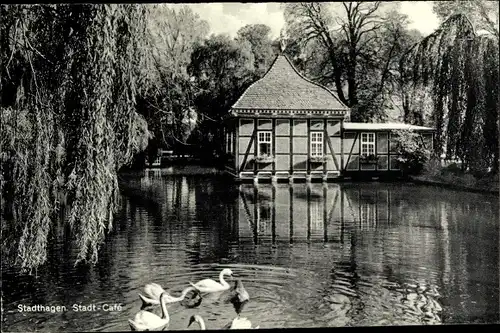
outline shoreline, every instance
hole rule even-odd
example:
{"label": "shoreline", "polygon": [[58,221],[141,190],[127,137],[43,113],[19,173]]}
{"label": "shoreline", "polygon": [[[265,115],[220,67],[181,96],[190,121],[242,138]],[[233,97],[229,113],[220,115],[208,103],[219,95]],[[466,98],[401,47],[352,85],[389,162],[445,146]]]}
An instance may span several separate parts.
{"label": "shoreline", "polygon": [[[178,165],[159,168],[150,168],[139,170],[125,170],[118,173],[122,177],[142,175],[161,175],[184,176],[220,176],[224,175],[224,171],[219,168],[211,166],[191,165]],[[436,186],[450,189],[480,193],[499,195],[500,193],[499,188],[481,186],[477,184],[469,185],[462,185],[458,183],[460,179],[453,180],[453,182],[435,178],[430,176],[410,176],[406,179],[378,179],[374,181],[395,181],[401,183],[407,182],[416,184]],[[339,179],[334,182],[344,182],[348,179]],[[348,181],[354,181],[356,180],[350,179]]]}
{"label": "shoreline", "polygon": [[183,176],[192,176],[215,175],[222,175],[224,171],[217,167],[210,166],[192,165],[175,165],[176,166],[146,168],[138,170],[124,170],[117,173],[122,176],[134,175],[143,174],[141,175],[149,174],[153,174]]}
{"label": "shoreline", "polygon": [[460,185],[456,183],[452,183],[425,177],[421,176],[411,176],[409,178],[410,182],[416,184],[437,186],[439,187],[457,190],[472,192],[476,193],[491,194],[499,195],[500,193],[499,189],[480,187],[482,186],[474,186]]}

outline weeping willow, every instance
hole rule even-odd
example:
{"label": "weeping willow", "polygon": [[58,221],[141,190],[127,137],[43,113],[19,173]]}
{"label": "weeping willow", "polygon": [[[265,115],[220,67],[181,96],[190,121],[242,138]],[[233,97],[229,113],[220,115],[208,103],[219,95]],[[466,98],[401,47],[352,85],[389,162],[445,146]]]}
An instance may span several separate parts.
{"label": "weeping willow", "polygon": [[74,236],[78,253],[77,262],[84,260],[95,262],[106,231],[111,228],[118,197],[117,171],[121,166],[130,162],[134,154],[146,148],[149,135],[145,119],[135,112],[136,98],[148,85],[147,66],[146,27],[148,7],[143,5],[2,5],[0,28],[2,71],[1,129],[2,143],[2,207],[10,216],[2,226],[2,238],[9,238],[9,244],[15,255],[14,264],[19,265],[23,271],[37,268],[45,262],[50,228],[58,221],[58,212],[63,203],[67,208],[69,224]]}
{"label": "weeping willow", "polygon": [[[426,90],[430,92],[432,99],[431,123],[436,127],[436,146],[438,154],[445,153],[448,158],[458,157],[463,161],[465,166],[477,171],[484,171],[491,167],[495,173],[498,169],[498,41],[495,36],[477,35],[468,18],[461,13],[451,17],[442,24],[439,29],[416,44],[401,58],[401,68],[406,85],[411,91]],[[423,118],[422,110],[414,109],[406,115],[406,122],[421,123]]]}

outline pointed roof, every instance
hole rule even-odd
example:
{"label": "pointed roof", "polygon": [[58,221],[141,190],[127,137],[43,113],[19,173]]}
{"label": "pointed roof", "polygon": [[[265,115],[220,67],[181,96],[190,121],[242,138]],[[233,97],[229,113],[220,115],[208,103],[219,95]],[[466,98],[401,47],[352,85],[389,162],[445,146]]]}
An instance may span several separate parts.
{"label": "pointed roof", "polygon": [[267,110],[300,110],[304,111],[311,110],[318,110],[330,111],[334,110],[349,111],[348,107],[340,101],[336,94],[325,87],[309,80],[300,74],[286,56],[282,55],[278,55],[268,71],[263,77],[249,86],[232,107],[232,109],[251,109],[256,110],[260,109]]}

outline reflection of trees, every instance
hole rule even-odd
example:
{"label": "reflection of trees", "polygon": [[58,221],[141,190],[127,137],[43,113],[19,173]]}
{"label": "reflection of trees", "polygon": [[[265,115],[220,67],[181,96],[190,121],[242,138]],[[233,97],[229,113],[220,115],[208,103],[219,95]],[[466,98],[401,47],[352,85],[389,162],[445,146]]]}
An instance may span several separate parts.
{"label": "reflection of trees", "polygon": [[[197,253],[200,262],[216,253],[221,254],[227,252],[230,241],[237,235],[233,220],[237,220],[234,215],[235,192],[223,182],[209,181],[204,176],[196,177],[166,176],[152,174],[144,177],[139,181],[128,181],[125,187],[127,195],[135,195],[134,200],[144,206],[147,202],[151,207],[145,207],[150,213],[145,216],[146,220],[154,222],[155,232],[153,232],[155,244],[171,244],[179,248],[183,248],[187,245],[192,249],[191,253]],[[176,260],[176,256],[172,256],[172,260]]]}

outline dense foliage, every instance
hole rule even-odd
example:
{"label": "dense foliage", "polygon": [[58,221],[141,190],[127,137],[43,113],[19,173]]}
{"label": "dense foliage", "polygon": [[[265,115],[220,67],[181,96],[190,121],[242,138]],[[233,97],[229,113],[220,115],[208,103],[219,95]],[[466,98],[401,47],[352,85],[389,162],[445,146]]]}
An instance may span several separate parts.
{"label": "dense foliage", "polygon": [[203,150],[210,154],[219,151],[222,144],[221,122],[223,117],[248,85],[253,81],[255,58],[253,54],[251,44],[245,40],[234,40],[224,35],[212,36],[195,47],[189,68],[189,73],[196,78],[194,84],[196,88],[195,104],[200,112],[207,116],[207,120],[201,125],[197,134]]}
{"label": "dense foliage", "polygon": [[431,157],[431,151],[425,147],[424,143],[420,134],[410,130],[393,130],[395,145],[396,149],[395,150],[398,155],[398,163],[402,171],[406,175],[412,175],[419,174]]}
{"label": "dense foliage", "polygon": [[497,1],[491,0],[455,0],[451,1],[435,1],[433,4],[433,12],[443,21],[444,21],[453,15],[460,14],[466,15],[473,26],[476,32],[486,32],[494,36],[499,37],[499,6]]}
{"label": "dense foliage", "polygon": [[194,104],[194,93],[191,78],[187,70],[195,46],[206,38],[209,31],[208,23],[202,19],[187,6],[160,4],[151,9],[148,24],[148,36],[151,40],[151,48],[154,64],[151,74],[154,83],[139,102],[139,112],[145,116],[148,122],[148,127],[155,136],[149,141],[148,150],[151,159],[155,159],[158,148],[163,147],[173,148],[178,151],[183,149],[186,145],[186,141],[198,124],[200,118]]}
{"label": "dense foliage", "polygon": [[236,40],[237,40],[243,43],[246,41],[250,44],[252,53],[254,58],[254,63],[255,77],[258,78],[264,75],[267,71],[272,62],[274,57],[272,45],[272,41],[270,38],[271,29],[267,26],[263,24],[256,24],[254,25],[247,25],[238,30]]}
{"label": "dense foliage", "polygon": [[[180,154],[192,154],[199,157],[212,157],[220,153],[222,116],[228,112],[229,108],[248,85],[266,72],[273,60],[272,42],[269,36],[270,28],[262,24],[248,25],[240,28],[235,39],[225,35],[208,35],[209,28],[207,22],[201,19],[189,6],[163,4],[157,6],[152,12],[151,19],[148,25],[153,50],[155,86],[140,100],[139,111],[148,121],[148,127],[155,135],[149,142],[148,151],[150,161],[155,158],[159,148],[169,148]],[[144,161],[143,156],[139,158]]]}
{"label": "dense foliage", "polygon": [[485,173],[489,170],[496,172],[498,168],[498,126],[499,122],[498,113],[498,39],[493,35],[477,35],[468,17],[462,14],[452,16],[443,23],[440,28],[410,49],[401,61],[403,75],[409,89],[419,90],[427,90],[426,98],[432,98],[432,112],[423,114],[424,109],[415,108],[406,114],[406,121],[421,125],[428,117],[436,129],[436,150],[438,154],[445,153],[448,158],[460,158],[464,163],[465,168],[477,173]]}
{"label": "dense foliage", "polygon": [[3,65],[1,110],[2,122],[2,180],[6,209],[11,214],[10,222],[1,224],[4,232],[8,231],[15,241],[12,245],[17,253],[16,263],[23,269],[35,268],[45,261],[48,233],[55,220],[63,197],[70,208],[68,217],[79,251],[78,259],[96,260],[98,249],[106,230],[111,224],[117,198],[117,170],[132,159],[135,153],[145,148],[149,134],[145,119],[135,112],[135,98],[147,84],[146,55],[144,46],[146,7],[132,5],[1,5],[1,56]]}

